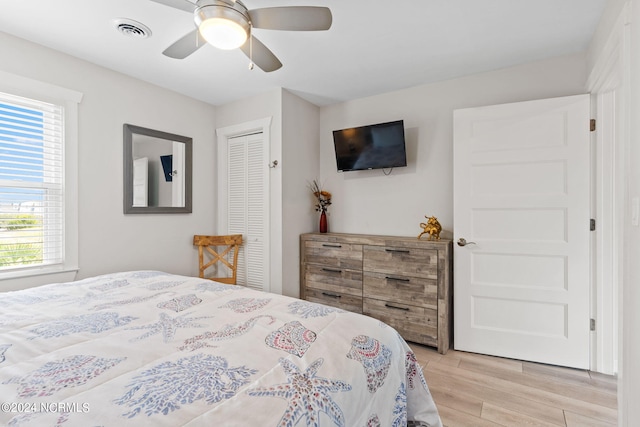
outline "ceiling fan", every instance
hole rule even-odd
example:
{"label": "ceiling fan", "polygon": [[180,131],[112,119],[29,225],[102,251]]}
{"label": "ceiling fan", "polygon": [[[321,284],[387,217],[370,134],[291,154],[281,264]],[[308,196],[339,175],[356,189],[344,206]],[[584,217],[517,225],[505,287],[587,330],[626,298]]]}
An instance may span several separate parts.
{"label": "ceiling fan", "polygon": [[206,43],[222,49],[231,49],[240,48],[250,59],[251,69],[254,63],[265,72],[275,71],[283,65],[274,54],[251,33],[253,28],[276,30],[301,31],[317,31],[328,30],[332,23],[331,10],[325,7],[301,6],[275,7],[248,10],[240,0],[197,0],[196,4],[186,0],[151,0],[174,8],[192,13],[196,28],[178,40],[162,52],[164,55],[176,59],[184,59]]}

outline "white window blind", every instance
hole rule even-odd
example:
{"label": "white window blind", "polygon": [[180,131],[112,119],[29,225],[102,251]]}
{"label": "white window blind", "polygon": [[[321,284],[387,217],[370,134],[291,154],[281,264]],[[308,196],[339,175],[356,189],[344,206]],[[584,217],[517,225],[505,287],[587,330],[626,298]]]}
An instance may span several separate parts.
{"label": "white window blind", "polygon": [[64,262],[64,196],[63,192],[64,174],[64,106],[57,105],[0,92],[0,271],[55,265]]}

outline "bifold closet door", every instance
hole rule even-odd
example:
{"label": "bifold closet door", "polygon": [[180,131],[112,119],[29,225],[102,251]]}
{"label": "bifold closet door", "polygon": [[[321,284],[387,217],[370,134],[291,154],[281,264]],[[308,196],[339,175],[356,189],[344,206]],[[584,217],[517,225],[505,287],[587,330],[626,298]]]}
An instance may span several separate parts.
{"label": "bifold closet door", "polygon": [[266,149],[261,132],[227,139],[227,234],[242,234],[244,240],[239,255],[237,278],[237,283],[254,289],[263,290],[269,290],[268,255],[268,168],[266,159]]}

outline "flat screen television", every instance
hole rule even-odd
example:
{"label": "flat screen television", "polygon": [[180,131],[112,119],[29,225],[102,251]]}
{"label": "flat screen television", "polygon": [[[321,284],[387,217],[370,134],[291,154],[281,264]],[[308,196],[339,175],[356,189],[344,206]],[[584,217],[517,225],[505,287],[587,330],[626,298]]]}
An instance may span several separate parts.
{"label": "flat screen television", "polygon": [[160,156],[160,158],[166,182],[172,182],[172,155],[162,155],[164,156]]}
{"label": "flat screen television", "polygon": [[337,168],[339,172],[374,169],[391,168],[407,166],[403,120],[389,122],[333,131]]}

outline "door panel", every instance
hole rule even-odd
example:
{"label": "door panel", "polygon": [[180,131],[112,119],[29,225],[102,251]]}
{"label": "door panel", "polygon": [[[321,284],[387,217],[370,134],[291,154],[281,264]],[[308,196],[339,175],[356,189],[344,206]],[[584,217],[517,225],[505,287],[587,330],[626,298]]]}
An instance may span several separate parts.
{"label": "door panel", "polygon": [[455,239],[464,238],[470,244],[455,247],[454,278],[455,349],[559,365],[583,368],[589,368],[589,244],[590,189],[589,167],[589,95],[567,97],[459,110],[454,112],[454,221]]}
{"label": "door panel", "polygon": [[240,249],[238,258],[237,284],[260,290],[268,290],[268,253],[267,249],[268,217],[268,189],[266,150],[262,133],[253,133],[228,139],[227,180],[228,185],[227,194],[227,224],[226,229],[229,234],[243,234],[243,244]]}

